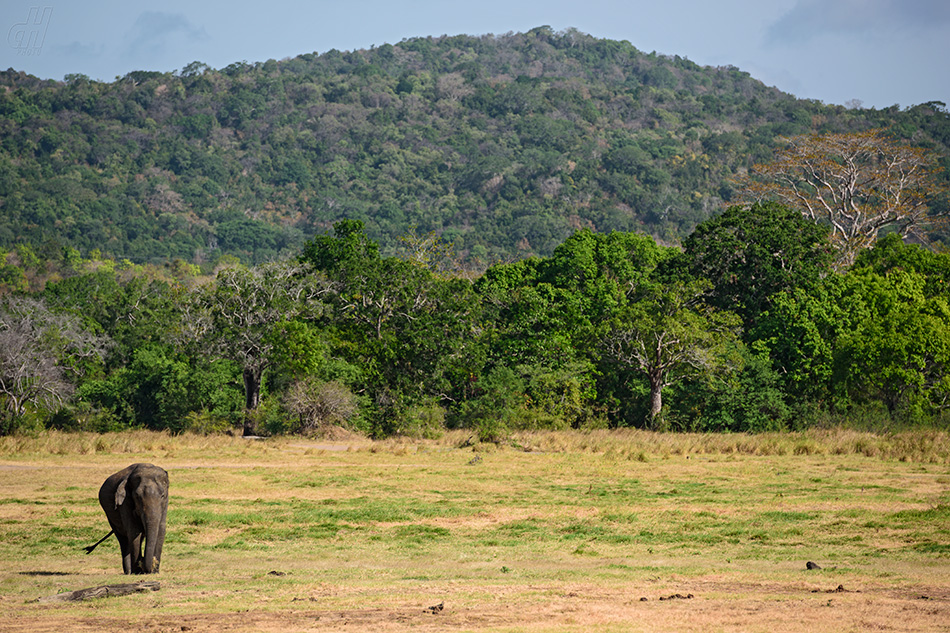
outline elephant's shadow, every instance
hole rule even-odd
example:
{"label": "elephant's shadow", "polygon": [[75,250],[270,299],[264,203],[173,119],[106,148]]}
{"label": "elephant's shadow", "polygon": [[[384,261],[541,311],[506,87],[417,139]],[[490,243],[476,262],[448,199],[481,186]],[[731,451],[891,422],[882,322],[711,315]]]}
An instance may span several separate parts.
{"label": "elephant's shadow", "polygon": [[31,576],[67,576],[72,575],[68,572],[50,571],[21,571],[18,575]]}

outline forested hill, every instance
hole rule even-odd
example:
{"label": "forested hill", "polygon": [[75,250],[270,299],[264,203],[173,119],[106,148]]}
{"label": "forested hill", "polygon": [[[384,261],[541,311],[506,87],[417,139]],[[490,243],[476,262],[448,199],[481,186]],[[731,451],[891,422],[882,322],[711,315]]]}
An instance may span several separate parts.
{"label": "forested hill", "polygon": [[0,74],[0,249],[22,241],[49,257],[66,247],[139,262],[180,258],[202,264],[232,253],[250,264],[297,252],[302,242],[343,217],[362,220],[386,253],[394,253],[407,230],[434,231],[474,262],[548,254],[577,228],[646,232],[665,242],[676,242],[733,197],[730,177],[769,157],[777,136],[889,126],[899,135],[948,155],[950,119],[943,103],[870,111],[799,99],[766,86],[735,67],[701,67],[686,59],[643,53],[630,44],[542,27],[520,34],[416,38],[368,50],[306,54],[288,60],[233,64],[217,71],[197,61],[174,73],[137,71],[108,84],[71,74],[62,82],[41,80],[12,69]]}

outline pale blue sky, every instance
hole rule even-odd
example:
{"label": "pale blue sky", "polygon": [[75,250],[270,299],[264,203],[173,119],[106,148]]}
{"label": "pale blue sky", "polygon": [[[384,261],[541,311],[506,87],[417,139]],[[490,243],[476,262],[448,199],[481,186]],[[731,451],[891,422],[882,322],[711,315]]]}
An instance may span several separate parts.
{"label": "pale blue sky", "polygon": [[329,50],[354,50],[419,36],[519,32],[546,24],[557,30],[573,27],[596,37],[627,40],[641,51],[683,56],[701,65],[734,65],[766,83],[798,96],[838,105],[857,99],[867,107],[908,106],[933,100],[950,101],[950,0],[530,0],[485,0],[463,3],[429,0],[268,1],[172,0],[154,4],[132,0],[5,0],[0,7],[0,69],[15,68],[44,78],[61,79],[68,73],[80,73],[108,82],[133,70],[175,71],[196,60],[218,69],[236,61],[264,61]]}

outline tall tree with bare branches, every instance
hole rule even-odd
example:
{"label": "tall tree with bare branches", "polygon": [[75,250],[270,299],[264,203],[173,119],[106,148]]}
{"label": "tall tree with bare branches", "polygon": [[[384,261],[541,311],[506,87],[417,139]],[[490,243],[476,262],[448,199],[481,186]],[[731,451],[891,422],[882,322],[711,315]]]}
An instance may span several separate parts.
{"label": "tall tree with bare branches", "polygon": [[0,302],[0,434],[11,430],[29,407],[50,409],[60,406],[73,392],[74,384],[71,378],[82,374],[89,364],[101,361],[111,344],[107,338],[87,331],[75,315],[50,311],[43,302],[31,298],[9,297]]}
{"label": "tall tree with bare branches", "polygon": [[775,200],[796,208],[813,221],[830,224],[832,242],[838,253],[836,268],[849,268],[860,251],[873,245],[882,229],[898,232],[902,238],[911,237],[926,243],[926,230],[936,222],[943,221],[950,211],[932,209],[928,202],[942,190],[934,177],[937,157],[926,149],[895,140],[884,130],[875,129],[863,132],[782,137],[785,147],[779,150],[771,162],[754,166],[752,172],[738,181],[744,191],[742,197],[752,201]]}
{"label": "tall tree with bare branches", "polygon": [[264,372],[273,362],[283,326],[295,319],[320,315],[324,307],[321,297],[330,291],[331,284],[320,275],[312,275],[304,264],[278,262],[247,268],[236,266],[221,270],[214,281],[196,290],[191,304],[184,307],[188,313],[184,317],[187,338],[201,345],[206,354],[218,354],[241,364],[245,391],[245,414],[244,435],[253,435],[257,432],[252,416],[260,401],[261,384]]}

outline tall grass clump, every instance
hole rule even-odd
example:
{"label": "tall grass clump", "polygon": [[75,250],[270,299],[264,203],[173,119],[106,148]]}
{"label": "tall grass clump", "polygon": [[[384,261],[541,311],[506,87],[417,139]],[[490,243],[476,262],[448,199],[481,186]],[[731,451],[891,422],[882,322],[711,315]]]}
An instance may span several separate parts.
{"label": "tall grass clump", "polygon": [[0,437],[0,456],[62,455],[113,454],[164,454],[180,450],[197,452],[218,451],[230,447],[247,446],[247,442],[241,438],[228,435],[209,435],[190,432],[174,435],[166,431],[155,431],[140,429],[109,433],[69,432],[51,430],[35,435],[12,435]]}
{"label": "tall grass clump", "polygon": [[950,463],[950,433],[932,429],[920,429],[881,434],[838,428],[788,432],[776,432],[757,434],[733,433],[661,433],[635,429],[581,431],[577,430],[550,432],[517,432],[512,435],[513,443],[528,450],[565,453],[578,452],[637,459],[656,458],[689,455],[745,455],[762,456],[785,455],[861,455],[865,457],[927,463]]}
{"label": "tall grass clump", "polygon": [[[627,428],[617,429],[512,431],[503,442],[491,441],[491,445],[499,449],[532,452],[598,454],[610,459],[643,461],[693,455],[734,455],[763,456],[803,455],[858,455],[869,458],[919,463],[950,464],[950,432],[930,428],[921,428],[890,433],[876,433],[843,428],[827,428],[757,434],[737,433],[666,433]],[[244,455],[284,450],[289,443],[303,441],[297,436],[281,436],[253,442],[232,434],[214,434],[187,432],[173,435],[167,431],[135,430],[100,433],[49,430],[37,434],[0,436],[0,456],[125,454],[168,455],[173,453],[200,454],[228,452]],[[420,450],[488,446],[476,429],[454,429],[438,434],[400,435],[374,441],[351,432],[344,437],[324,437],[320,441],[346,440],[350,442],[358,437],[373,452],[411,453]]]}

